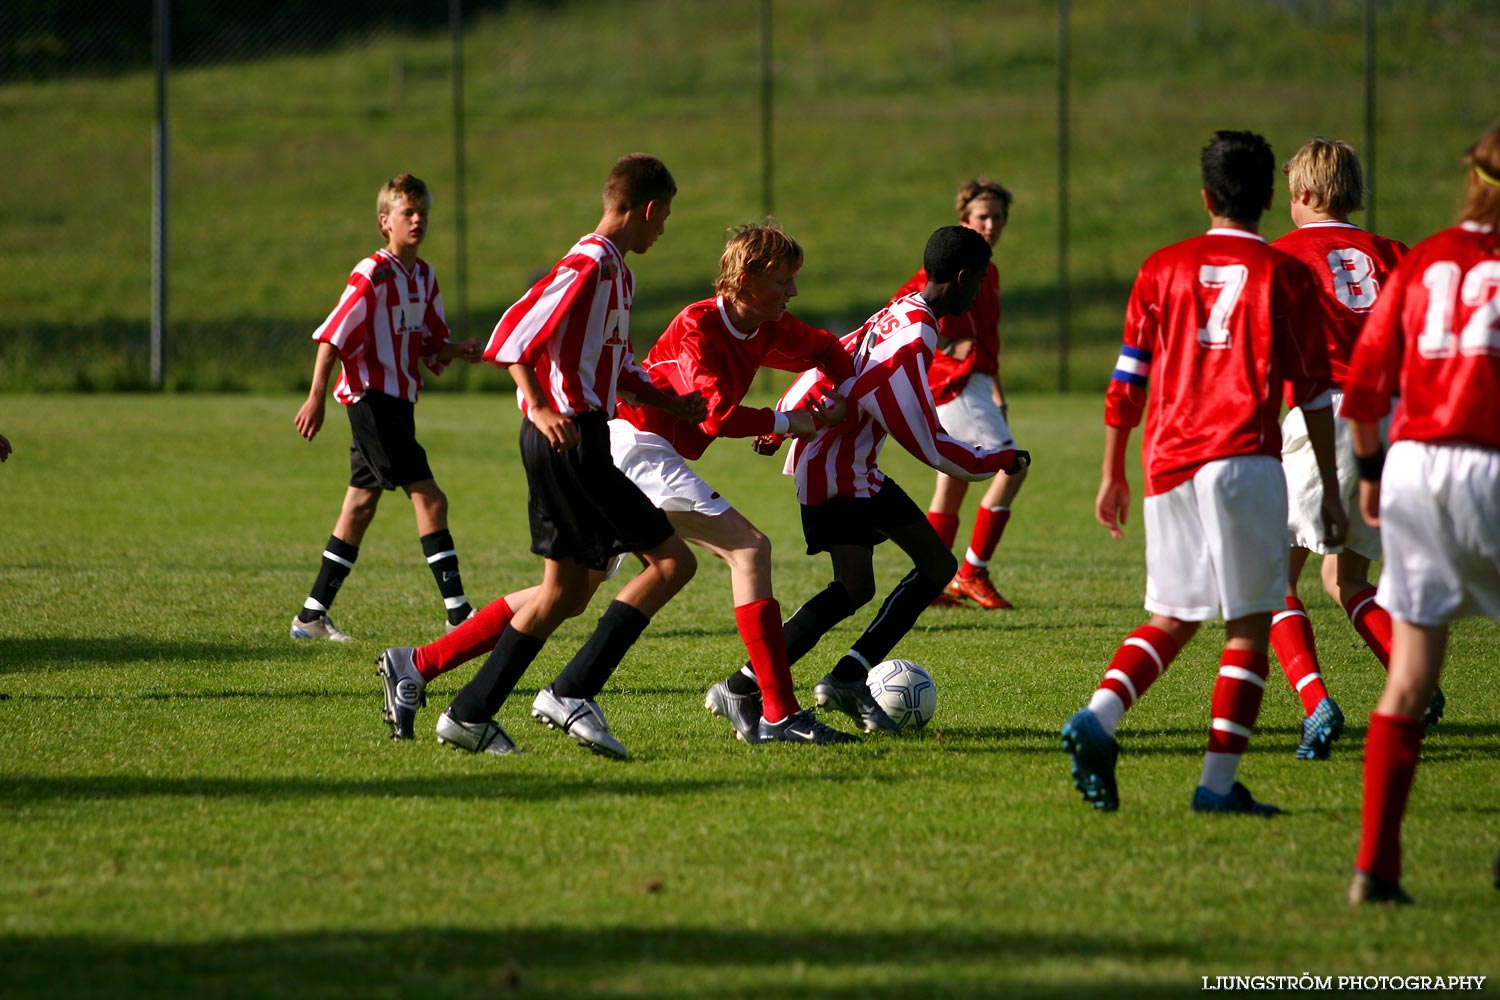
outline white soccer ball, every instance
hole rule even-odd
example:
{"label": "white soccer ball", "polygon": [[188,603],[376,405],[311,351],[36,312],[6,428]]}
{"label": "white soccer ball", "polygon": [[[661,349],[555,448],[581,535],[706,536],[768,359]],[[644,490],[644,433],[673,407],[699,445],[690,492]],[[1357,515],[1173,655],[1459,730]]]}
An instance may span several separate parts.
{"label": "white soccer ball", "polygon": [[877,664],[867,675],[867,686],[876,701],[896,723],[904,729],[924,727],[931,719],[937,707],[937,691],[934,680],[925,668],[910,660],[894,659]]}

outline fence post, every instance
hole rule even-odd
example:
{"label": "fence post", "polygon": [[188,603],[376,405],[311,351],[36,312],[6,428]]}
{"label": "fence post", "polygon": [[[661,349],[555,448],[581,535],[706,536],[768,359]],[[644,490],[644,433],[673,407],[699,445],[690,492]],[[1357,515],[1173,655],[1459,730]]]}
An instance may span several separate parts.
{"label": "fence post", "polygon": [[1058,359],[1058,391],[1067,392],[1069,384],[1069,334],[1070,314],[1069,269],[1069,113],[1070,12],[1068,0],[1059,0],[1058,13],[1058,94],[1057,117],[1058,141],[1058,218],[1057,269]]}
{"label": "fence post", "polygon": [[155,5],[156,23],[156,105],[153,131],[152,266],[151,383],[154,389],[164,388],[166,365],[168,315],[168,178],[169,164],[167,91],[169,75],[170,49],[170,0],[157,0]]}
{"label": "fence post", "polygon": [[773,214],[772,109],[773,93],[772,22],[771,0],[761,0],[761,116],[762,192],[763,214],[769,216]]}
{"label": "fence post", "polygon": [[[466,339],[468,325],[467,276],[466,173],[466,168],[462,34],[462,0],[450,0],[451,72],[453,112],[454,202],[456,240],[454,302],[456,308],[449,313],[450,325],[459,339]],[[459,366],[460,385],[469,366]]]}
{"label": "fence post", "polygon": [[1365,0],[1364,9],[1364,98],[1365,128],[1364,170],[1366,215],[1365,220],[1367,231],[1377,232],[1375,206],[1376,145],[1375,130],[1375,72],[1376,0]]}

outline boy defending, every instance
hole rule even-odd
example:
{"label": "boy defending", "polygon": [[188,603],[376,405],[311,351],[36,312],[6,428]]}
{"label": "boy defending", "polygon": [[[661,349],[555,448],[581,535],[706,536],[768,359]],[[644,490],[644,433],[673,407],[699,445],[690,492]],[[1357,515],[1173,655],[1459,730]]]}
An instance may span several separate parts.
{"label": "boy defending", "polygon": [[[923,259],[928,282],[918,293],[899,296],[843,341],[854,362],[855,380],[846,397],[851,417],[838,425],[821,428],[810,440],[795,442],[784,470],[794,476],[808,554],[829,552],[835,580],[801,607],[784,626],[790,664],[811,650],[824,634],[874,597],[873,547],[890,538],[913,560],[913,568],[887,597],[876,617],[850,649],[813,688],[817,705],[842,711],[866,728],[889,728],[870,724],[868,711],[854,695],[871,667],[885,658],[954,575],[957,562],[919,508],[876,464],[887,437],[893,437],[916,458],[945,474],[974,481],[1025,468],[1030,456],[1022,450],[977,448],[948,437],[937,420],[933,398],[925,376],[936,349],[940,319],[969,310],[980,291],[991,255],[989,243],[972,229],[952,225],[935,231],[926,246]],[[784,410],[831,393],[837,386],[815,369],[801,376],[777,405]],[[780,441],[757,442],[757,451],[769,454]]]}
{"label": "boy defending", "polygon": [[[619,392],[693,422],[703,419],[705,407],[698,393],[681,396],[658,389],[632,359],[628,336],[634,279],[623,256],[646,253],[663,232],[677,186],[669,171],[655,156],[632,154],[617,160],[605,185],[601,222],[502,316],[483,355],[488,362],[508,369],[517,384],[524,417],[519,436],[528,483],[532,551],[544,557],[542,582],[504,627],[489,657],[437,721],[439,741],[470,752],[513,753],[516,746],[494,717],[555,628],[585,609],[609,564],[620,554],[637,552],[645,568],[621,590],[577,655],[537,697],[532,712],[591,750],[619,758],[627,756],[594,699],[652,617],[691,578],[697,567],[692,553],[661,512],[612,464],[607,423]],[[397,676],[392,682],[421,696],[420,676]]]}
{"label": "boy defending", "polygon": [[[974,305],[966,313],[941,318],[939,346],[928,375],[940,423],[955,439],[984,448],[1005,450],[1017,447],[1008,424],[1008,409],[999,371],[999,333],[1000,305],[998,269],[992,260]],[[988,610],[1010,609],[1013,605],[997,592],[988,567],[1010,518],[1011,506],[1027,474],[1024,467],[1013,473],[998,472],[980,500],[967,550],[957,574],[934,602],[935,606],[957,607],[968,601]],[[1013,199],[1010,191],[994,180],[981,176],[962,185],[955,202],[961,225],[980,234],[993,250],[1005,229]],[[959,529],[959,512],[969,485],[968,480],[939,472],[926,517],[951,550]],[[901,290],[900,295],[920,291],[927,283],[926,271],[919,271]]]}
{"label": "boy defending", "polygon": [[[662,390],[702,394],[708,408],[705,420],[686,421],[663,411],[624,404],[611,426],[614,461],[666,516],[684,538],[724,560],[729,567],[736,627],[750,657],[750,680],[734,692],[723,681],[708,690],[705,707],[733,723],[738,737],[748,743],[777,742],[832,744],[856,741],[856,737],[828,728],[799,705],[793,687],[779,607],[771,587],[771,541],[689,467],[718,437],[752,437],[774,433],[808,437],[819,427],[842,422],[846,411],[841,399],[779,409],[745,406],[742,401],[762,366],[796,373],[819,366],[843,389],[854,375],[853,366],[835,335],[805,324],[787,311],[803,261],[802,247],[770,219],[766,223],[734,229],[721,256],[715,296],[682,309],[655,343],[642,365]],[[896,728],[863,686],[868,728]]]}
{"label": "boy defending", "polygon": [[[1413,902],[1401,886],[1401,825],[1423,746],[1423,715],[1436,691],[1451,623],[1470,616],[1500,617],[1500,414],[1500,335],[1495,327],[1500,218],[1500,125],[1492,125],[1467,151],[1466,197],[1460,223],[1416,244],[1393,275],[1369,317],[1351,358],[1342,413],[1350,422],[1358,467],[1361,514],[1380,530],[1386,551],[1377,598],[1392,618],[1392,642],[1386,686],[1370,717],[1365,743],[1361,834],[1348,899],[1351,904]],[[1389,425],[1389,457],[1381,447],[1381,424],[1390,416],[1398,387],[1402,398]]]}
{"label": "boy defending", "polygon": [[[1342,551],[1331,551],[1321,543],[1319,517],[1321,485],[1302,410],[1289,400],[1290,409],[1283,423],[1283,466],[1288,487],[1291,542],[1286,607],[1274,615],[1270,641],[1286,677],[1302,701],[1305,713],[1297,756],[1301,759],[1326,759],[1343,729],[1344,717],[1324,684],[1316,654],[1311,624],[1296,587],[1310,554],[1322,554],[1321,580],[1325,589],[1345,610],[1349,620],[1383,666],[1389,661],[1390,617],[1375,601],[1375,589],[1368,581],[1369,564],[1381,555],[1379,531],[1353,516]],[[1331,320],[1325,331],[1334,384],[1333,407],[1335,414],[1342,400],[1350,355],[1365,320],[1407,246],[1368,232],[1347,221],[1350,213],[1362,208],[1363,184],[1359,159],[1349,145],[1317,136],[1303,145],[1282,168],[1289,187],[1291,220],[1298,227],[1271,245],[1301,260],[1309,268],[1327,302]],[[1355,508],[1359,488],[1347,422],[1335,419],[1335,443],[1341,498],[1347,510]]]}
{"label": "boy defending", "polygon": [[309,396],[296,413],[295,424],[302,436],[311,442],[323,424],[328,378],[336,358],[342,367],[333,395],[346,407],[353,433],[350,455],[351,476],[341,512],[323,554],[321,569],[302,610],[291,620],[291,638],[351,641],[330,619],[327,612],[354,563],[383,491],[403,488],[413,503],[422,548],[444,602],[450,627],[464,620],[472,611],[464,592],[455,547],[447,522],[447,498],[436,482],[414,430],[414,409],[422,383],[419,361],[438,375],[456,355],[472,362],[480,357],[478,340],[451,344],[436,279],[431,266],[416,255],[430,221],[431,197],[423,180],[403,173],[382,185],[377,200],[377,220],[387,245],[356,266],[335,309],[312,336],[319,344]]}
{"label": "boy defending", "polygon": [[1202,774],[1192,801],[1194,811],[1272,814],[1275,807],[1256,802],[1236,774],[1259,710],[1268,671],[1268,638],[1272,613],[1285,606],[1287,486],[1280,465],[1279,416],[1283,379],[1290,379],[1306,420],[1323,486],[1323,543],[1336,547],[1346,530],[1334,465],[1329,373],[1319,295],[1305,266],[1266,245],[1258,233],[1259,219],[1271,202],[1274,159],[1264,139],[1254,133],[1221,131],[1201,153],[1203,205],[1212,223],[1207,233],[1153,253],[1139,271],[1128,303],[1122,351],[1106,395],[1104,472],[1096,500],[1096,518],[1119,539],[1131,496],[1124,462],[1129,433],[1147,413],[1145,445],[1146,609],[1152,617],[1121,644],[1091,701],[1062,726],[1062,744],[1071,756],[1074,782],[1087,802],[1104,811],[1118,808],[1115,727],[1203,622],[1222,612],[1227,638],[1212,699],[1212,726]]}

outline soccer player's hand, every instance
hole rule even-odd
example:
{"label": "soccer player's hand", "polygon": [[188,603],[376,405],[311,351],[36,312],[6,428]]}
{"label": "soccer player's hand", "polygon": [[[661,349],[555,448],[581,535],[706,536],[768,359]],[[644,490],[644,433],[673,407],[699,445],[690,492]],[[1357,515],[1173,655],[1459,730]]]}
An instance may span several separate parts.
{"label": "soccer player's hand", "polygon": [[939,352],[955,360],[961,361],[967,358],[973,350],[974,344],[974,339],[962,339],[958,340],[949,340],[939,348]]}
{"label": "soccer player's hand", "polygon": [[707,406],[701,392],[695,391],[688,394],[678,396],[671,400],[666,408],[672,415],[689,422],[699,423],[706,419],[707,413]]}
{"label": "soccer player's hand", "polygon": [[527,417],[555,450],[560,452],[569,450],[577,446],[582,438],[572,418],[558,413],[548,407],[528,408]]}
{"label": "soccer player's hand", "polygon": [[1020,449],[1015,449],[1012,453],[1012,458],[1008,467],[1003,470],[1008,474],[1014,474],[1024,471],[1030,467],[1031,463],[1031,456],[1028,450]]}
{"label": "soccer player's hand", "polygon": [[[1321,506],[1321,513],[1324,530],[1323,543],[1331,549],[1341,548],[1347,535],[1349,524],[1342,500],[1338,493],[1330,493],[1325,489]],[[1361,501],[1363,501],[1363,490],[1361,490]]]}
{"label": "soccer player's hand", "polygon": [[449,360],[453,357],[460,357],[464,360],[471,363],[479,362],[483,355],[484,344],[477,338],[472,338],[455,344],[448,345],[452,348],[452,352],[445,360]]}
{"label": "soccer player's hand", "polygon": [[756,436],[751,443],[752,449],[757,455],[770,456],[776,454],[784,438],[782,435],[770,434]]}
{"label": "soccer player's hand", "polygon": [[297,412],[294,421],[300,435],[308,441],[312,441],[322,426],[324,419],[324,399],[321,394],[317,396],[310,396],[302,405]]}
{"label": "soccer player's hand", "polygon": [[811,406],[785,412],[789,422],[787,434],[794,437],[807,438],[816,433],[819,425],[817,421],[815,412]]}
{"label": "soccer player's hand", "polygon": [[1380,481],[1361,480],[1359,484],[1358,504],[1360,513],[1367,524],[1378,529],[1380,525],[1379,509],[1380,493]]}
{"label": "soccer player's hand", "polygon": [[3,435],[0,435],[0,462],[6,461],[14,450],[11,444]]}
{"label": "soccer player's hand", "polygon": [[1130,488],[1127,480],[1123,477],[1107,476],[1102,480],[1096,499],[1095,515],[1097,521],[1109,529],[1111,536],[1118,540],[1124,537],[1123,527],[1126,523],[1130,501]]}
{"label": "soccer player's hand", "polygon": [[836,391],[823,397],[821,401],[814,400],[808,405],[814,420],[821,426],[835,426],[844,422],[848,414],[847,399]]}

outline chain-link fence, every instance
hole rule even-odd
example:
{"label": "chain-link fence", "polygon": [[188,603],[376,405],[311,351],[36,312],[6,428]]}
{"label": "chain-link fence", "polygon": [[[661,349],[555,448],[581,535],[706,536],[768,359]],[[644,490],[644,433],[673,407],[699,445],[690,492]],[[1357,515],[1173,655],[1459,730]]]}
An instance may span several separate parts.
{"label": "chain-link fence", "polygon": [[[1142,0],[1015,0],[782,0],[407,4],[245,0],[236,6],[171,3],[167,86],[166,386],[221,389],[305,387],[313,352],[306,338],[336,300],[352,264],[379,245],[373,198],[384,178],[410,169],[434,189],[436,214],[423,254],[436,267],[454,327],[481,337],[530,281],[599,218],[598,189],[615,156],[643,148],[664,157],[681,186],[667,237],[635,265],[639,290],[633,331],[641,348],[682,305],[708,294],[725,227],[758,218],[768,204],[808,251],[794,312],[839,330],[858,324],[916,270],[927,233],[950,220],[957,184],[981,172],[1003,180],[1017,201],[1001,247],[1005,378],[1012,388],[1097,388],[1107,378],[1127,289],[1139,262],[1155,248],[1202,229],[1196,154],[1216,127],[1262,131],[1283,158],[1311,134],[1337,135],[1364,149],[1375,192],[1375,228],[1410,243],[1450,221],[1459,199],[1459,154],[1499,110],[1488,88],[1500,51],[1500,14],[1491,3],[1341,0]],[[12,149],[0,264],[9,279],[0,322],[0,386],[10,389],[149,386],[151,379],[155,5],[104,0],[16,0],[0,8],[0,121]],[[473,387],[496,384],[499,377],[473,368],[440,381]],[[1290,228],[1281,192],[1263,228],[1272,237]]]}

